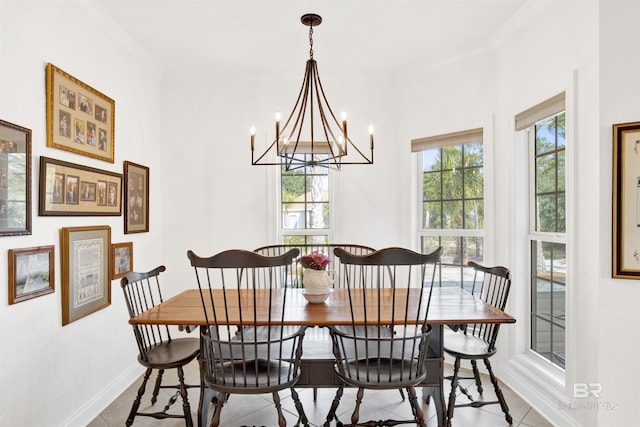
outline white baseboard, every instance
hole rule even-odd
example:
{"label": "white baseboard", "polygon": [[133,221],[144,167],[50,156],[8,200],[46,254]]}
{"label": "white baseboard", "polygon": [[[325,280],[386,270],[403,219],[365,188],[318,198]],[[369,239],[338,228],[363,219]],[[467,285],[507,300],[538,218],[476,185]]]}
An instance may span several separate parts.
{"label": "white baseboard", "polygon": [[106,408],[115,400],[135,381],[144,373],[144,368],[140,364],[136,362],[118,376],[83,407],[77,411],[62,424],[63,427],[85,427],[99,415]]}
{"label": "white baseboard", "polygon": [[567,400],[557,388],[553,386],[551,381],[547,380],[530,368],[526,363],[522,363],[522,360],[513,359],[500,368],[499,377],[509,388],[515,392],[542,416],[555,426],[562,427],[580,427],[580,425],[567,411],[561,409],[567,407]]}

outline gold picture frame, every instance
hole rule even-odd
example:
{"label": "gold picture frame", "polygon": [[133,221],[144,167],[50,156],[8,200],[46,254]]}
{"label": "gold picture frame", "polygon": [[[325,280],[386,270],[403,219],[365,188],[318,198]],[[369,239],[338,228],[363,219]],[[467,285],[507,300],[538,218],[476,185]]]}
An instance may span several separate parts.
{"label": "gold picture frame", "polygon": [[32,130],[4,121],[0,120],[0,236],[31,235],[32,220],[31,205],[31,146]]}
{"label": "gold picture frame", "polygon": [[46,68],[46,112],[47,134],[47,147],[52,147],[113,163],[114,157],[115,101],[102,93],[74,77],[49,62]]}
{"label": "gold picture frame", "polygon": [[122,174],[40,156],[40,171],[39,216],[119,216],[122,212]]}
{"label": "gold picture frame", "polygon": [[111,280],[113,280],[122,277],[133,270],[133,246],[132,242],[124,242],[122,243],[114,243],[111,245],[112,269]]}
{"label": "gold picture frame", "polygon": [[613,278],[640,279],[640,122],[613,124],[613,209],[612,216],[613,220],[612,241],[612,274]]}
{"label": "gold picture frame", "polygon": [[111,230],[109,226],[83,226],[81,227],[65,227],[61,229],[61,269],[62,291],[62,326],[67,325],[72,322],[96,312],[110,305],[111,301],[110,275],[111,269]]}
{"label": "gold picture frame", "polygon": [[54,245],[16,249],[9,249],[8,254],[9,276],[9,290],[8,294],[9,304],[14,304],[55,292],[55,264]]}

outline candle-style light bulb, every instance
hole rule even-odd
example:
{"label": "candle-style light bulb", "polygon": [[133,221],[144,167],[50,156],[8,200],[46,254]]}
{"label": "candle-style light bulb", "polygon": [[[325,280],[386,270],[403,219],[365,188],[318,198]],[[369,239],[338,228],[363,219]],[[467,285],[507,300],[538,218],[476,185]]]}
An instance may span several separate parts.
{"label": "candle-style light bulb", "polygon": [[276,133],[276,141],[279,141],[280,137],[280,123],[281,115],[279,111],[275,113],[275,117]]}
{"label": "candle-style light bulb", "polygon": [[253,152],[254,148],[254,143],[255,133],[256,131],[255,126],[253,126],[250,129],[251,145],[251,149]]}
{"label": "candle-style light bulb", "polygon": [[347,126],[347,115],[345,111],[341,112],[343,136],[345,141],[348,139]]}

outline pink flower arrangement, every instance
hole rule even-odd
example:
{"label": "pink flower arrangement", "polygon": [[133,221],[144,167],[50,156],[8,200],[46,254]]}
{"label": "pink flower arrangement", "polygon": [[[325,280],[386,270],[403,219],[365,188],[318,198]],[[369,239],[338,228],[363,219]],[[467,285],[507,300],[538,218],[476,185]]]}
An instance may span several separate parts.
{"label": "pink flower arrangement", "polygon": [[330,258],[323,253],[319,251],[314,251],[310,253],[302,256],[297,260],[304,268],[316,270],[324,270],[329,263],[331,262]]}

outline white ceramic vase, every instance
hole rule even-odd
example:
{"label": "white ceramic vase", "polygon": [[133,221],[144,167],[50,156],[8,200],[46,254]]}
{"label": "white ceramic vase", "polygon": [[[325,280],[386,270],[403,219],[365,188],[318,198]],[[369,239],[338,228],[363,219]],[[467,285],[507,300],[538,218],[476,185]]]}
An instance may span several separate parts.
{"label": "white ceramic vase", "polygon": [[327,271],[323,270],[305,269],[303,279],[303,286],[307,294],[325,294],[329,292],[330,287],[333,283],[333,278],[328,276]]}

